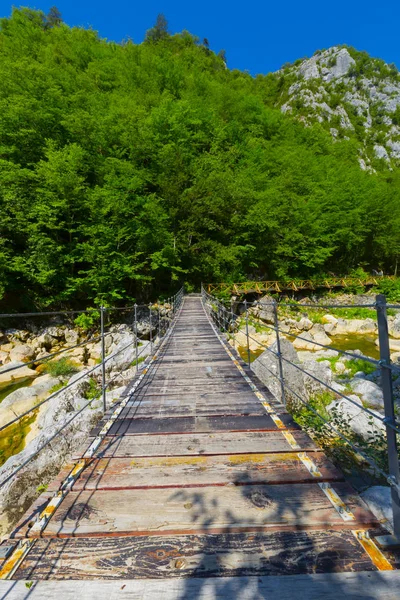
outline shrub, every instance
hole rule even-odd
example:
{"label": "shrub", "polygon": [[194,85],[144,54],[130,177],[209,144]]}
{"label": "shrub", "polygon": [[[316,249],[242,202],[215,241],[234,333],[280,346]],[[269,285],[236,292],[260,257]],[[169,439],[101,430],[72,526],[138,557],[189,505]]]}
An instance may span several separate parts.
{"label": "shrub", "polygon": [[46,363],[44,370],[51,375],[55,377],[63,377],[74,374],[79,370],[76,364],[72,362],[68,357],[64,357],[57,360]]}
{"label": "shrub", "polygon": [[100,312],[97,310],[92,310],[89,312],[80,314],[74,321],[75,325],[85,330],[89,330],[95,328],[93,327],[99,326],[100,318]]}

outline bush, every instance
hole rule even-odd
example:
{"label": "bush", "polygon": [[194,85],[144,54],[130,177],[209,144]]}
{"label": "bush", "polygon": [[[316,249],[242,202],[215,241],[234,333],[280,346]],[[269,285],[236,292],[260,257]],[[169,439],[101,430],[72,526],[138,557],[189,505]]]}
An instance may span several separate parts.
{"label": "bush", "polygon": [[65,377],[71,375],[79,371],[76,364],[72,362],[68,357],[64,357],[58,360],[46,363],[44,370],[51,375],[55,377]]}
{"label": "bush", "polygon": [[75,325],[85,330],[90,330],[95,327],[99,327],[100,323],[100,312],[97,310],[92,310],[89,312],[80,314],[74,321]]}

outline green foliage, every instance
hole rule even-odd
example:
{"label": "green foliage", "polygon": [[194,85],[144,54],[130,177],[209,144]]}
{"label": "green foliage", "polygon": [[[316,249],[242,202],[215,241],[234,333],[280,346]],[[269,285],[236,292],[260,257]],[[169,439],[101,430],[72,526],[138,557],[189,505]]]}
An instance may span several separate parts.
{"label": "green foliage", "polygon": [[346,367],[349,371],[347,373],[339,376],[341,378],[349,378],[349,379],[353,378],[356,373],[360,371],[364,372],[367,375],[372,373],[376,370],[376,366],[369,362],[363,359],[352,359],[350,360],[346,360]]}
{"label": "green foliage", "polygon": [[[386,439],[384,433],[374,430],[372,426],[373,418],[368,419],[372,427],[368,430],[369,436],[366,440],[352,430],[349,420],[339,410],[334,408],[327,412],[326,407],[335,399],[335,395],[328,392],[316,395],[307,402],[321,417],[306,406],[293,415],[297,423],[315,439],[317,443],[331,458],[337,464],[346,472],[352,475],[356,473],[371,484],[381,482],[381,477],[370,465],[367,461],[360,459],[360,454],[355,454],[351,447],[346,440],[365,455],[382,470],[388,472]],[[344,439],[335,432],[332,427],[342,435]]]}
{"label": "green foliage", "polygon": [[56,393],[54,392],[58,391],[64,387],[64,383],[63,382],[59,382],[52,387],[49,392],[51,394]]}
{"label": "green foliage", "polygon": [[88,400],[93,400],[100,397],[101,393],[101,388],[97,382],[93,379],[89,378],[87,382],[87,385],[85,390],[84,397]]}
{"label": "green foliage", "polygon": [[81,328],[85,330],[90,330],[94,327],[99,327],[100,323],[100,312],[95,310],[91,310],[90,312],[79,314],[77,318],[75,318],[74,322],[76,326]]}
{"label": "green foliage", "polygon": [[139,359],[135,359],[131,362],[130,366],[135,366],[140,364],[145,361],[145,357],[141,356],[137,358]]}
{"label": "green foliage", "polygon": [[[301,122],[281,113],[275,102],[297,78],[291,71],[253,78],[248,74],[226,68],[224,54],[218,56],[188,31],[172,35],[161,15],[142,44],[106,42],[92,30],[67,26],[55,10],[45,13],[23,8],[14,9],[10,18],[0,19],[0,208],[0,294],[3,309],[22,310],[123,303],[174,291],[186,280],[189,289],[199,289],[201,282],[292,277],[304,278],[333,271],[345,274],[362,264],[375,269],[379,263],[385,271],[394,270],[400,247],[400,220],[399,175],[396,170],[384,177],[363,172],[358,165],[358,148],[352,140],[335,143],[320,124],[305,128]],[[77,324],[86,329],[97,325],[81,315]]]}
{"label": "green foliage", "polygon": [[374,287],[374,292],[382,294],[386,296],[387,301],[396,303],[400,302],[400,278],[394,280],[382,279],[377,286]]}
{"label": "green foliage", "polygon": [[37,493],[41,494],[42,493],[46,491],[48,487],[48,484],[40,484],[36,489]]}
{"label": "green foliage", "polygon": [[68,357],[63,357],[57,360],[50,361],[45,364],[45,371],[54,377],[66,377],[75,373],[79,371],[77,367]]}

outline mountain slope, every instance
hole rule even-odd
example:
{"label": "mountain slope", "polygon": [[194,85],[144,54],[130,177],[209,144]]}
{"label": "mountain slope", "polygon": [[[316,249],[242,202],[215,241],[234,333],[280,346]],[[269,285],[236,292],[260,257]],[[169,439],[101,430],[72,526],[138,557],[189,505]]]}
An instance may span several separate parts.
{"label": "mountain slope", "polygon": [[344,46],[336,46],[326,50],[316,52],[312,58],[297,61],[292,65],[287,65],[274,75],[280,81],[280,89],[274,100],[284,113],[293,115],[308,125],[318,122],[328,129],[335,140],[351,139],[356,141],[359,154],[359,164],[365,170],[379,170],[387,168],[391,169],[400,166],[400,76],[396,67],[385,63],[353,48]]}

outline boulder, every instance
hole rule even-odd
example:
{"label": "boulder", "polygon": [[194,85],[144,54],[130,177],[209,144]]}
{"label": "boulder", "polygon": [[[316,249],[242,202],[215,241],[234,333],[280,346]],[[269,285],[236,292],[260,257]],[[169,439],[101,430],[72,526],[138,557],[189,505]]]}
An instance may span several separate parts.
{"label": "boulder", "polygon": [[308,331],[313,328],[313,324],[311,320],[305,317],[302,317],[296,324],[296,328],[300,331]]}
{"label": "boulder", "polygon": [[363,333],[375,333],[377,330],[377,322],[370,318],[366,319],[343,319],[339,318],[337,324],[336,323],[335,335],[341,335]]}
{"label": "boulder", "polygon": [[[267,386],[277,399],[282,400],[280,376],[278,357],[273,352],[277,353],[277,345],[276,342],[271,345],[270,350],[265,350],[252,364],[252,370],[263,383]],[[306,393],[302,373],[294,366],[283,360],[282,363],[285,386],[285,396],[287,405],[290,410],[296,410],[302,407],[301,401],[297,396],[301,398],[306,398]],[[280,344],[282,356],[294,363],[300,366],[300,362],[293,346],[287,339],[281,337]]]}
{"label": "boulder", "polygon": [[325,314],[322,318],[322,323],[325,324],[329,324],[335,326],[337,325],[338,321],[338,319],[332,315],[328,314]]}
{"label": "boulder", "polygon": [[266,295],[260,299],[257,304],[257,309],[259,309],[258,316],[263,322],[274,324],[275,315],[274,306],[274,300],[270,295]]}
{"label": "boulder", "polygon": [[374,486],[361,493],[361,497],[375,517],[383,524],[389,523],[393,529],[393,518],[391,494],[391,488],[388,486]]}
{"label": "boulder", "polygon": [[5,352],[0,350],[0,364],[4,365],[5,364],[10,361],[10,357],[8,352]]}
{"label": "boulder", "polygon": [[389,321],[389,335],[393,337],[393,338],[400,339],[400,313],[397,313],[393,320]]}
{"label": "boulder", "polygon": [[353,391],[362,396],[362,400],[367,404],[375,408],[383,408],[384,404],[383,397],[383,392],[376,383],[356,377],[349,383]]}
{"label": "boulder", "polygon": [[35,351],[29,345],[23,344],[16,344],[12,349],[10,353],[10,357],[11,361],[23,361],[27,362],[35,357]]}
{"label": "boulder", "polygon": [[[308,360],[303,363],[302,368],[311,375],[303,374],[303,378],[305,389],[307,393],[307,398],[309,398],[327,391],[327,388],[322,384],[332,385],[332,373],[329,361],[318,362],[314,360]],[[315,377],[324,383],[321,383],[313,378]]]}
{"label": "boulder", "polygon": [[25,387],[16,390],[5,397],[1,404],[0,419],[0,426],[3,426],[10,422],[18,416],[33,408],[38,401],[38,395],[34,388],[29,387]]}
{"label": "boulder", "polygon": [[296,349],[309,350],[318,350],[322,348],[317,344],[327,345],[331,345],[332,341],[326,334],[322,325],[318,324],[314,324],[311,330],[303,333],[297,337],[293,340],[293,344]]}
{"label": "boulder", "polygon": [[79,335],[78,331],[71,329],[65,329],[64,334],[65,342],[70,345],[75,345],[79,343]]}
{"label": "boulder", "polygon": [[[0,367],[0,387],[2,388],[24,380],[36,378],[39,374],[34,370],[26,367],[24,363],[20,361],[14,361]],[[19,367],[11,371],[7,370],[13,367]]]}
{"label": "boulder", "polygon": [[64,340],[65,330],[61,327],[55,326],[51,326],[49,327],[45,327],[47,328],[43,331],[43,335],[48,335],[57,340]]}
{"label": "boulder", "polygon": [[8,340],[14,342],[12,341],[26,342],[29,338],[30,336],[30,332],[26,330],[11,329],[7,329],[5,332],[5,336]]}
{"label": "boulder", "polygon": [[54,344],[55,344],[56,340],[51,336],[47,333],[43,333],[42,335],[38,336],[36,340],[39,347],[44,348],[49,351]]}
{"label": "boulder", "polygon": [[333,402],[327,406],[326,410],[330,413],[334,411],[337,416],[342,416],[343,420],[351,427],[353,431],[365,439],[369,439],[377,434],[385,434],[385,427],[381,420],[380,421],[381,415],[377,412],[372,410],[375,416],[369,414],[363,410],[361,401],[359,397],[351,394],[349,397],[355,404],[345,399]]}

